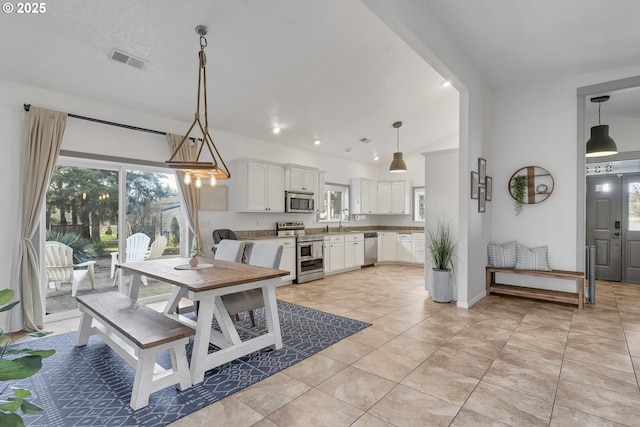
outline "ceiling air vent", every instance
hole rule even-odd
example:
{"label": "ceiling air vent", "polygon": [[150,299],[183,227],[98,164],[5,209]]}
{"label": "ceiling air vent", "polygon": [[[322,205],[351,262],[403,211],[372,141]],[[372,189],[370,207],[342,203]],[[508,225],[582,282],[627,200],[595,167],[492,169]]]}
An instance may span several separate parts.
{"label": "ceiling air vent", "polygon": [[370,142],[370,139],[369,139],[365,137],[362,138],[358,141],[365,143],[365,144]]}
{"label": "ceiling air vent", "polygon": [[115,61],[123,63],[139,69],[144,69],[146,62],[145,60],[138,58],[117,49],[112,49],[111,53],[110,53],[109,57]]}

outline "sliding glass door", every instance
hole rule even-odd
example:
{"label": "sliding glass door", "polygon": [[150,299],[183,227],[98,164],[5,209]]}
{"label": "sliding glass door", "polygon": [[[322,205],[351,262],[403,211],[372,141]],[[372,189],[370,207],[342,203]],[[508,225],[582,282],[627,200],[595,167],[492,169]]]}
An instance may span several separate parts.
{"label": "sliding glass door", "polygon": [[[128,292],[129,278],[120,278],[114,265],[121,260],[121,253],[127,253],[127,238],[135,234],[143,234],[149,238],[145,245],[143,259],[178,256],[180,252],[180,230],[184,221],[175,176],[172,172],[145,167],[128,167],[102,162],[66,158],[60,160],[56,167],[47,193],[44,220],[46,230],[45,255],[43,259],[47,276],[45,288],[47,315],[54,315],[77,310],[77,303],[72,295],[74,277],[84,276],[77,284],[77,295],[118,290]],[[61,242],[73,249],[74,271],[66,271],[53,264],[60,263],[46,253],[51,241]],[[140,299],[160,299],[170,292],[170,286],[147,278],[145,286],[141,286]],[[93,284],[91,275],[78,273],[91,267],[94,272]]]}

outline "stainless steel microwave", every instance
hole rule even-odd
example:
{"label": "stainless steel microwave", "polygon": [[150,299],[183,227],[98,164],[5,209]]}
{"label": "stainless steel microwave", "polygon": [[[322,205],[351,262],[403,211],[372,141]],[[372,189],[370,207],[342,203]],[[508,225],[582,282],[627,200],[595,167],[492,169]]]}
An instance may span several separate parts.
{"label": "stainless steel microwave", "polygon": [[314,212],[314,192],[294,191],[285,191],[285,211],[291,213],[310,213]]}

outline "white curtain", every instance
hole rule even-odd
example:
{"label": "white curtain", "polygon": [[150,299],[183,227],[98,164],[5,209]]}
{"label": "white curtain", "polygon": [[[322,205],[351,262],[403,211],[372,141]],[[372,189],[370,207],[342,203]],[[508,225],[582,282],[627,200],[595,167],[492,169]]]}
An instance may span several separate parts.
{"label": "white curtain", "polygon": [[[179,190],[186,210],[190,229],[194,234],[195,241],[197,246],[202,249],[203,245],[199,225],[199,217],[198,213],[200,204],[200,196],[199,191],[193,184],[189,185],[184,184],[184,173],[180,171],[176,171],[179,186]],[[187,141],[180,149],[174,159],[180,161],[195,161],[197,157],[197,146]],[[168,133],[167,136],[168,143],[171,153],[175,151],[183,137],[178,135]]]}
{"label": "white curtain", "polygon": [[33,239],[37,230],[49,182],[58,157],[66,124],[67,114],[31,106],[28,115],[23,168],[21,215],[22,222],[19,246],[18,267],[20,297],[23,314],[23,328],[30,331],[35,331],[44,328],[44,301],[40,284],[40,265],[38,255]]}

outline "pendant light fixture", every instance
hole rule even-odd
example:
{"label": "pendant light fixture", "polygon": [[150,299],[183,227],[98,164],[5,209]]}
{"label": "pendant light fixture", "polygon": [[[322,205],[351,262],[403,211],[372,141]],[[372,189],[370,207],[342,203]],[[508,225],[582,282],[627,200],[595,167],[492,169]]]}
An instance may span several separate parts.
{"label": "pendant light fixture", "polygon": [[405,162],[403,159],[403,153],[399,149],[399,129],[402,125],[401,121],[393,123],[393,127],[397,129],[397,151],[393,155],[393,159],[390,166],[389,171],[392,173],[403,173],[407,171],[407,167]]}
{"label": "pendant light fixture", "polygon": [[[186,133],[172,154],[169,160],[165,162],[170,168],[185,172],[184,183],[188,185],[194,180],[196,187],[200,188],[202,184],[202,179],[209,179],[211,185],[215,186],[217,179],[230,179],[230,174],[226,165],[214,143],[208,131],[208,120],[206,78],[206,55],[204,49],[207,45],[206,35],[209,30],[205,25],[198,25],[195,30],[200,36],[199,66],[197,100],[197,105],[194,120]],[[189,140],[201,145],[197,150],[196,160],[174,160],[182,147]],[[201,161],[200,157],[206,145],[211,158]],[[201,94],[203,99],[204,113],[204,127],[201,120],[200,110],[201,104]],[[196,125],[202,136],[194,137],[190,136]]]}
{"label": "pendant light fixture", "polygon": [[591,98],[591,102],[598,103],[598,125],[591,127],[591,137],[586,144],[586,157],[597,157],[617,154],[617,148],[615,142],[609,135],[609,125],[602,125],[600,121],[600,111],[602,103],[607,101],[610,97],[606,95],[597,97]]}

